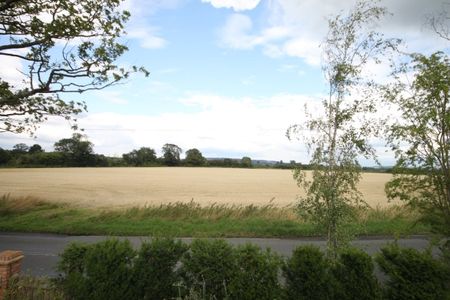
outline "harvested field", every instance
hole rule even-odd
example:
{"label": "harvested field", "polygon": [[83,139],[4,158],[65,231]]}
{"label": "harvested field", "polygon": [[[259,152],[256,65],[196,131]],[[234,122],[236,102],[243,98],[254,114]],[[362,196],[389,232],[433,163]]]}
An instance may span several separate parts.
{"label": "harvested field", "polygon": [[[220,204],[249,205],[266,205],[272,200],[272,204],[278,206],[286,206],[295,202],[296,196],[302,192],[296,185],[290,170],[256,169],[198,168],[162,168],[76,168],[0,169],[0,194],[9,194],[14,197],[19,196],[31,196],[50,201],[70,203],[82,207],[94,207],[109,208],[151,205],[157,205],[165,203],[184,202],[194,201],[203,205],[215,203]],[[384,184],[391,178],[391,174],[364,173],[360,186],[366,200],[372,207],[378,206],[384,206],[388,205],[384,192]]]}

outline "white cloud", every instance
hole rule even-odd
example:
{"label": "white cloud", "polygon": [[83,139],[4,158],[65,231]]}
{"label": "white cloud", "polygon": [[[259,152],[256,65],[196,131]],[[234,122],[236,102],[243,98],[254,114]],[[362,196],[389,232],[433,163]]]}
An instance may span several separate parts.
{"label": "white cloud", "polygon": [[128,100],[126,100],[120,92],[111,90],[99,90],[101,91],[96,91],[95,94],[97,97],[103,101],[108,102],[114,104],[124,105],[128,104]]}
{"label": "white cloud", "polygon": [[[252,49],[259,46],[264,54],[270,57],[288,56],[301,58],[310,65],[316,66],[320,64],[320,50],[319,46],[327,33],[328,25],[327,18],[340,13],[344,14],[352,8],[357,0],[349,1],[327,0],[322,1],[310,0],[274,0],[266,3],[264,20],[256,23],[261,25],[256,28],[251,18],[243,15],[231,15],[227,20],[220,31],[220,42],[222,46],[237,49]],[[449,49],[448,41],[441,39],[426,26],[426,17],[440,12],[445,2],[444,0],[440,0],[425,2],[421,0],[405,0],[389,1],[380,1],[393,15],[388,15],[380,20],[379,27],[374,29],[383,33],[388,37],[402,38],[409,47],[404,51],[430,53],[442,49]]]}
{"label": "white cloud", "polygon": [[[26,77],[21,73],[23,70],[23,65],[20,59],[15,57],[0,55],[0,66],[1,64],[0,73],[0,78],[5,81],[16,87],[20,87],[23,86],[23,81]],[[24,54],[19,52],[18,54]]]}
{"label": "white cloud", "polygon": [[164,48],[168,43],[166,39],[160,35],[159,28],[154,26],[151,24],[152,16],[160,10],[175,9],[183,5],[187,1],[183,0],[126,0],[121,4],[121,8],[130,12],[131,16],[130,20],[126,25],[126,29],[129,38],[138,40],[141,47],[148,49],[157,49]]}
{"label": "white cloud", "polygon": [[316,40],[304,38],[295,38],[286,42],[283,47],[284,53],[290,56],[302,58],[304,59],[306,63],[316,66],[320,65],[320,61],[321,50],[319,46],[319,42]]}
{"label": "white cloud", "polygon": [[[147,116],[139,114],[129,115],[114,113],[92,113],[78,117],[80,127],[85,128],[85,132],[90,140],[94,143],[96,152],[112,155],[120,155],[138,147],[145,146],[154,147],[158,152],[164,143],[168,142],[177,144],[185,150],[196,147],[202,151],[205,156],[217,156],[226,153],[239,156],[247,155],[253,158],[264,159],[307,161],[305,150],[302,143],[295,141],[291,142],[284,136],[288,127],[303,120],[304,103],[318,103],[317,99],[300,95],[279,95],[268,98],[229,98],[216,95],[192,93],[179,100],[180,104],[194,108],[195,113],[166,113],[155,116]],[[19,142],[32,143],[40,143],[48,150],[52,149],[53,142],[71,135],[70,127],[67,122],[59,118],[52,118],[37,131],[38,139],[26,141],[22,136],[16,135],[13,139],[3,140],[0,146],[7,148]]]}
{"label": "white cloud", "polygon": [[251,10],[255,8],[259,4],[260,0],[200,0],[204,3],[209,3],[216,8],[230,8],[236,11]]}
{"label": "white cloud", "polygon": [[266,28],[259,34],[251,34],[253,27],[253,23],[249,16],[241,14],[233,14],[228,17],[225,25],[223,27],[219,32],[221,41],[220,41],[223,46],[236,49],[253,49],[255,46],[262,45],[270,46],[270,42],[281,40],[289,36],[290,33],[288,28],[278,26]]}
{"label": "white cloud", "polygon": [[222,29],[220,34],[222,39],[221,42],[225,46],[236,49],[249,49],[253,48],[256,44],[256,36],[252,36],[247,33],[252,29],[252,21],[248,16],[240,14],[232,14],[227,20],[225,25]]}
{"label": "white cloud", "polygon": [[[257,159],[282,160],[286,161],[293,160],[305,163],[310,160],[302,136],[288,140],[285,132],[291,125],[304,123],[306,119],[305,108],[316,117],[321,115],[321,98],[294,94],[282,94],[264,98],[241,97],[231,98],[213,94],[197,93],[189,93],[179,100],[180,105],[188,107],[190,112],[164,113],[153,116],[141,114],[124,114],[108,112],[84,114],[78,117],[80,128],[84,128],[89,140],[93,142],[97,153],[117,156],[143,146],[152,147],[160,154],[161,146],[169,142],[179,145],[184,151],[196,147],[207,157],[229,156],[238,158],[245,155]],[[37,132],[38,138],[34,140],[22,135],[12,135],[4,134],[0,143],[0,147],[11,148],[14,144],[22,142],[29,144],[40,143],[47,150],[51,150],[54,142],[71,135],[70,124],[61,118],[50,118]],[[392,152],[386,153],[380,151],[380,159],[382,163],[389,164],[393,161]],[[378,148],[383,149],[383,141],[374,140]],[[302,132],[303,136],[309,137],[310,132]]]}
{"label": "white cloud", "polygon": [[160,37],[157,33],[157,29],[153,27],[133,27],[128,30],[128,37],[138,39],[141,47],[148,49],[157,49],[162,48],[166,46],[167,42],[164,38]]}

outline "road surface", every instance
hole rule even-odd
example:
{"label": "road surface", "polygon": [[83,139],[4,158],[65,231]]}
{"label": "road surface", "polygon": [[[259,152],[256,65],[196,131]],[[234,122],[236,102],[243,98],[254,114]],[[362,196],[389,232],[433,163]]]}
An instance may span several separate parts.
{"label": "road surface", "polygon": [[[57,272],[55,270],[60,254],[69,243],[76,242],[94,243],[109,238],[106,236],[74,236],[47,234],[12,233],[0,233],[0,251],[7,250],[18,250],[23,251],[25,258],[22,265],[22,273],[38,276],[56,276]],[[317,238],[291,239],[263,238],[229,238],[225,239],[234,245],[249,243],[256,244],[263,248],[270,248],[281,255],[288,256],[292,253],[293,249],[300,245],[313,244],[325,249],[325,240]],[[364,250],[371,255],[377,253],[382,246],[394,241],[394,239],[386,238],[369,237],[367,238],[361,238],[353,242],[353,245]],[[397,240],[401,246],[410,247],[420,250],[424,249],[428,246],[429,242],[427,238],[423,236],[417,236],[409,238]],[[128,238],[134,247],[139,247],[140,243],[149,238],[143,237],[121,237],[121,239]],[[182,240],[188,243],[193,239],[189,238],[183,238]]]}

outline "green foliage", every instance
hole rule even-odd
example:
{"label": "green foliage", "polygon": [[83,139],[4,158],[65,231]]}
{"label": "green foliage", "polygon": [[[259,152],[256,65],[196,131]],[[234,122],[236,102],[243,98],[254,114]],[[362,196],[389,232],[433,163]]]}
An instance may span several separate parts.
{"label": "green foliage", "polygon": [[381,249],[381,253],[375,258],[382,270],[389,278],[386,284],[386,298],[394,300],[398,299],[419,300],[436,299],[450,299],[450,276],[449,269],[441,262],[433,258],[430,252],[420,252],[414,249],[408,248],[401,248],[395,243]]}
{"label": "green foliage", "polygon": [[252,161],[250,157],[249,157],[246,156],[241,159],[241,166],[245,168],[251,168],[252,166]]}
{"label": "green foliage", "polygon": [[62,272],[68,275],[76,274],[81,275],[83,274],[85,266],[85,257],[89,247],[87,244],[77,243],[73,243],[68,246],[60,256],[60,260],[58,263],[58,271]]}
{"label": "green foliage", "polygon": [[292,257],[288,259],[286,263],[283,267],[283,274],[286,281],[285,286],[286,298],[299,300],[304,299],[316,300],[328,299],[332,299],[333,295],[332,286],[333,280],[329,270],[329,265],[323,254],[318,247],[312,246],[304,246],[300,247],[297,247],[292,254]]}
{"label": "green foliage", "polygon": [[131,151],[131,152],[124,154],[123,155],[123,160],[127,163],[125,164],[136,166],[142,166],[155,164],[157,161],[156,153],[154,149],[146,147],[141,147],[140,149]]}
{"label": "green foliage", "polygon": [[55,283],[51,280],[47,278],[41,277],[35,277],[24,275],[16,276],[18,275],[13,275],[10,279],[7,290],[4,295],[4,300],[40,299],[63,300],[67,299],[64,294]]}
{"label": "green foliage", "polygon": [[281,289],[278,277],[280,268],[282,264],[281,258],[277,255],[273,253],[269,249],[262,251],[260,247],[251,244],[247,244],[236,249],[236,261],[238,269],[231,282],[228,289],[231,299],[249,300],[258,299],[279,299],[281,294]]}
{"label": "green foliage", "polygon": [[190,247],[190,251],[182,258],[182,262],[181,273],[187,286],[202,291],[205,298],[215,297],[218,299],[223,299],[229,296],[228,288],[233,279],[236,275],[238,268],[236,261],[236,255],[231,245],[223,240],[215,240],[199,239],[193,241]]}
{"label": "green foliage", "polygon": [[65,294],[72,299],[125,299],[134,297],[134,292],[132,278],[132,263],[135,253],[128,240],[120,241],[116,239],[112,239],[88,246],[84,245],[72,245],[62,254],[59,269],[63,274],[60,280]]}
{"label": "green foliage", "polygon": [[303,124],[291,126],[288,131],[288,136],[308,130],[312,133],[304,138],[312,155],[310,166],[313,170],[312,180],[306,178],[305,170],[299,169],[293,174],[299,186],[306,191],[306,196],[300,198],[298,207],[300,214],[307,215],[326,232],[328,244],[328,256],[336,261],[339,249],[346,246],[353,233],[344,229],[353,218],[353,207],[364,207],[362,196],[357,187],[360,177],[361,168],[357,160],[359,156],[370,158],[376,153],[369,143],[369,138],[378,131],[377,123],[370,118],[375,111],[374,83],[362,76],[364,70],[370,62],[378,63],[381,55],[385,54],[388,47],[392,47],[395,41],[384,39],[382,35],[370,29],[386,13],[385,9],[367,1],[357,3],[347,16],[339,15],[329,20],[329,31],[322,45],[324,62],[323,68],[329,89],[328,98],[322,101],[323,110],[320,116],[308,115],[308,120]]}
{"label": "green foliage", "polygon": [[184,161],[186,165],[191,166],[202,166],[206,164],[206,160],[198,149],[194,148],[186,151],[186,157]]}
{"label": "green foliage", "polygon": [[20,143],[13,146],[12,153],[15,155],[20,154],[24,154],[28,152],[29,151],[29,147],[25,144],[24,143]]}
{"label": "green foliage", "polygon": [[[423,55],[415,54],[411,56],[411,61],[400,69],[397,74],[398,82],[390,86],[386,90],[385,98],[397,108],[401,114],[399,121],[389,127],[388,132],[388,138],[391,145],[396,154],[397,162],[393,172],[395,177],[386,184],[386,192],[388,197],[392,199],[397,198],[406,202],[413,207],[418,207],[424,214],[424,220],[431,224],[436,232],[450,236],[450,103],[450,58],[442,52],[437,52],[428,57]],[[415,75],[411,85],[406,85],[401,78],[410,74],[412,71]]]}
{"label": "green foliage", "polygon": [[165,144],[162,149],[163,155],[163,161],[165,165],[170,166],[175,166],[179,165],[180,161],[180,154],[182,153],[182,149],[176,145],[172,144]]}
{"label": "green foliage", "polygon": [[[130,17],[129,12],[120,10],[121,0],[89,0],[83,1],[61,0],[42,0],[36,1],[26,0],[2,1],[0,5],[0,33],[4,38],[0,44],[0,55],[12,56],[21,61],[26,71],[23,88],[0,79],[0,132],[13,132],[18,133],[26,131],[33,133],[39,123],[47,120],[48,116],[59,116],[77,121],[71,117],[86,109],[86,105],[81,101],[64,101],[59,97],[64,93],[80,93],[91,90],[98,90],[117,83],[123,79],[128,78],[131,73],[141,72],[148,76],[148,72],[144,68],[133,66],[127,70],[116,65],[115,61],[129,49],[118,41],[124,32],[124,25]],[[10,50],[19,50],[13,54]],[[42,19],[42,15],[48,16]]]}
{"label": "green foliage", "polygon": [[83,135],[75,132],[71,138],[66,138],[62,139],[55,143],[54,147],[56,152],[62,153],[64,157],[66,162],[73,166],[90,166],[95,165],[95,157],[93,149],[93,144],[87,140],[83,140]]}
{"label": "green foliage", "polygon": [[37,153],[41,153],[44,152],[43,148],[38,144],[34,144],[28,149],[28,153],[33,154]]}
{"label": "green foliage", "polygon": [[138,299],[172,299],[179,294],[176,285],[181,281],[175,269],[183,254],[187,251],[188,247],[180,241],[176,241],[168,238],[156,238],[149,242],[143,243],[134,264],[134,284],[133,288],[136,289],[137,294],[134,296]]}
{"label": "green foliage", "polygon": [[[284,264],[281,258],[268,250],[262,251],[258,246],[247,244],[235,248],[223,240],[193,240],[190,247],[180,241],[166,238],[157,238],[149,242],[144,242],[139,251],[135,252],[128,241],[108,240],[91,245],[81,244],[72,244],[62,253],[58,268],[62,275],[53,289],[58,292],[61,288],[65,296],[72,299],[284,299],[381,299],[380,287],[374,276],[374,267],[371,257],[363,251],[349,248],[342,252],[337,261],[328,260],[318,247],[306,246],[296,248]],[[385,291],[387,299],[449,299],[450,277],[449,268],[441,261],[433,258],[429,252],[421,253],[412,249],[403,249],[394,244],[382,249],[376,260],[388,277]],[[281,265],[283,280],[279,275]]]}
{"label": "green foliage", "polygon": [[11,159],[11,155],[9,151],[5,150],[0,147],[0,165],[4,165],[8,163]]}
{"label": "green foliage", "polygon": [[340,253],[338,260],[333,268],[333,274],[335,278],[336,287],[335,288],[335,299],[352,299],[356,300],[361,299],[381,299],[381,289],[377,280],[374,274],[374,265],[371,257],[363,251],[355,248],[349,248]]}

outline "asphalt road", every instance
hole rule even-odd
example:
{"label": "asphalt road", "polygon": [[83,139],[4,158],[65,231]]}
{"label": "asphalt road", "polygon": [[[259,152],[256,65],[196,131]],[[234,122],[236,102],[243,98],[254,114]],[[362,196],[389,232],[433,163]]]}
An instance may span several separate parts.
{"label": "asphalt road", "polygon": [[[60,254],[69,243],[76,242],[94,243],[109,238],[106,236],[75,236],[44,234],[0,233],[0,251],[7,250],[22,250],[25,256],[22,266],[22,272],[36,276],[57,276],[55,268]],[[250,243],[256,244],[263,248],[269,248],[278,253],[285,256],[289,256],[295,247],[300,245],[313,244],[325,249],[326,242],[322,239],[309,238],[301,239],[252,238],[230,238],[226,240],[235,245]],[[390,238],[380,237],[370,237],[366,238],[361,238],[353,242],[353,245],[364,250],[368,253],[372,255],[378,252],[381,247],[395,240]],[[421,250],[425,249],[429,243],[426,237],[420,236],[417,236],[405,239],[399,239],[398,242],[401,246],[410,247]],[[127,238],[137,248],[142,241],[149,238],[143,237],[121,237],[121,239]],[[193,239],[189,238],[181,239],[189,243]]]}

